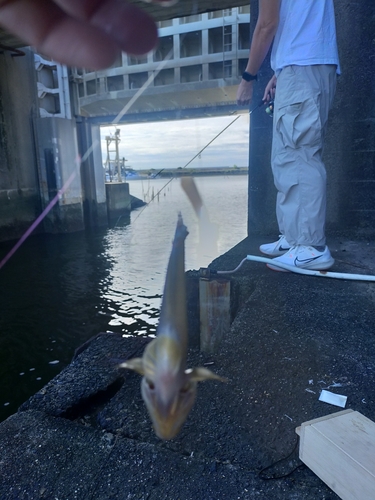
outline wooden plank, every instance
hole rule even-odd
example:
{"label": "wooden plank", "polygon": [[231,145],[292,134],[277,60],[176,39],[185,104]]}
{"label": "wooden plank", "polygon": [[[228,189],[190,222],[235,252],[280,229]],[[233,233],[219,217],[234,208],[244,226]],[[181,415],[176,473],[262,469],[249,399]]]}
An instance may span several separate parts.
{"label": "wooden plank", "polygon": [[224,336],[230,330],[230,281],[225,279],[215,279],[209,280],[201,278],[199,282],[200,323],[200,347],[202,351],[213,353],[217,350]]}
{"label": "wooden plank", "polygon": [[304,438],[305,434],[302,430],[304,427],[315,424],[322,421],[341,416],[341,415],[353,412],[353,410],[349,409],[348,409],[337,412],[314,419],[304,422],[300,426],[296,428],[296,432],[300,437],[300,450],[304,448]]}
{"label": "wooden plank", "polygon": [[375,500],[375,423],[358,412],[346,410],[331,415],[303,423],[300,429],[301,440],[300,445],[300,459],[344,500]]}

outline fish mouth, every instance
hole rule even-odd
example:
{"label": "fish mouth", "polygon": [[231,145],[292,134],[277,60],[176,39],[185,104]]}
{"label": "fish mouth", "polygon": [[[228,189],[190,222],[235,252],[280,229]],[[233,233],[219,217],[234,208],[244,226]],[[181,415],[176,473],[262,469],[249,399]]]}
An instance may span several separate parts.
{"label": "fish mouth", "polygon": [[154,431],[159,438],[163,440],[170,440],[177,436],[182,426],[182,422],[178,427],[174,424],[169,425],[164,422],[159,422],[157,425],[154,421],[153,423]]}
{"label": "fish mouth", "polygon": [[160,439],[167,440],[173,439],[178,434],[186,419],[188,415],[189,411],[185,412],[181,412],[181,411],[173,412],[163,413],[156,415],[151,415],[153,426],[156,434]]}
{"label": "fish mouth", "polygon": [[156,434],[160,439],[169,440],[175,437],[178,433],[186,420],[195,400],[196,390],[196,384],[189,385],[185,385],[170,392],[167,397],[151,383],[143,378],[141,386],[143,398],[152,421],[153,426]]}

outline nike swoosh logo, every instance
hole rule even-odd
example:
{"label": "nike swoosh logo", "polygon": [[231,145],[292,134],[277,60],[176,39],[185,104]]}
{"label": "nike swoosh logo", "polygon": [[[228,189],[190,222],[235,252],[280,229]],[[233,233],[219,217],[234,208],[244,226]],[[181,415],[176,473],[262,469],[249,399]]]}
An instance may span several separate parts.
{"label": "nike swoosh logo", "polygon": [[320,258],[322,256],[317,256],[312,258],[302,259],[302,260],[297,257],[295,259],[294,263],[297,267],[297,263],[301,263],[301,264],[305,263],[309,263],[315,260]]}
{"label": "nike swoosh logo", "polygon": [[291,248],[289,247],[283,248],[285,247],[280,246],[279,249],[279,251],[285,251],[285,252],[289,250]]}

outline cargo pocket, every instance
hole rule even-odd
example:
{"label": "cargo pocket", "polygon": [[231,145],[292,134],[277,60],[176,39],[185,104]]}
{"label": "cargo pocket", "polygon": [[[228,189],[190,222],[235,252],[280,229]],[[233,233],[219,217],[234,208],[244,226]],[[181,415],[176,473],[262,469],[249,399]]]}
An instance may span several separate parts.
{"label": "cargo pocket", "polygon": [[305,147],[315,147],[321,145],[321,121],[318,106],[313,98],[309,98],[303,101],[286,105],[280,108],[277,112],[277,119],[275,127],[276,132],[279,136],[284,146],[294,149]]}

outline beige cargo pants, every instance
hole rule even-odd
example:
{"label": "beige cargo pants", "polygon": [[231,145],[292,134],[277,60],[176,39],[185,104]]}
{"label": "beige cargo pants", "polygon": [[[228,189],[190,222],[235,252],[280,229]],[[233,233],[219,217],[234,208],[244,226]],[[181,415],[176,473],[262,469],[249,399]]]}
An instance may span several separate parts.
{"label": "beige cargo pants", "polygon": [[275,185],[278,190],[276,212],[280,231],[292,246],[297,244],[318,246],[325,245],[326,189],[326,171],[322,158],[323,142],[329,111],[332,104],[336,86],[336,65],[314,65],[310,66],[288,66],[278,75],[274,108],[273,137],[271,162]]}

